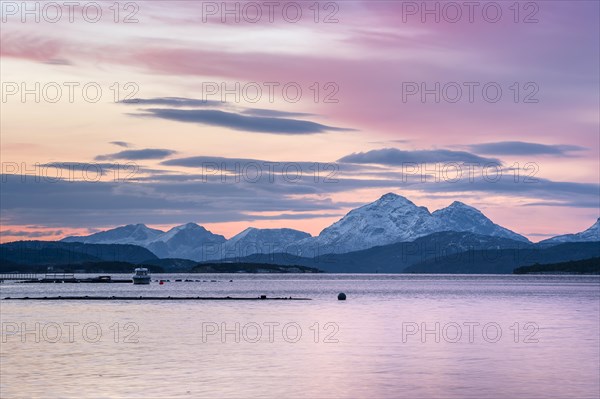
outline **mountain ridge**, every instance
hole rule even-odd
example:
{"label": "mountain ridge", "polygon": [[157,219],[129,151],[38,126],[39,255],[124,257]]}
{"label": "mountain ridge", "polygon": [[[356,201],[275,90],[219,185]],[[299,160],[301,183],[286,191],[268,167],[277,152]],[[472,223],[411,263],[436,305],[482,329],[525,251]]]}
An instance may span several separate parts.
{"label": "mountain ridge", "polygon": [[418,206],[405,197],[392,193],[387,193],[375,201],[350,211],[341,219],[325,229],[316,237],[304,240],[297,243],[303,255],[307,254],[316,256],[327,253],[345,253],[403,241],[410,241],[436,232],[449,231],[466,231],[474,233],[512,239],[528,243],[530,242],[527,238],[494,223],[481,212],[475,208],[455,200],[450,206],[436,210],[432,214],[426,207]]}
{"label": "mountain ridge", "polygon": [[592,226],[585,230],[578,233],[560,235],[544,240],[540,241],[540,244],[555,244],[573,242],[581,242],[600,241],[600,218],[599,217],[595,223]]}
{"label": "mountain ridge", "polygon": [[[318,257],[328,253],[343,254],[400,242],[409,242],[434,233],[447,231],[464,232],[518,241],[527,244],[532,244],[526,237],[497,224],[476,208],[459,201],[454,201],[446,207],[430,212],[428,208],[417,205],[406,197],[390,192],[372,202],[351,210],[343,217],[324,229],[316,237],[301,231],[288,228],[264,229],[249,227],[229,239],[214,233],[193,222],[174,227],[167,232],[138,224],[127,225],[85,236],[65,237],[62,242],[113,243],[139,245],[150,250],[160,258],[177,258],[198,261],[209,261],[227,258],[249,256],[256,253],[271,253],[284,252],[306,258]],[[593,239],[599,228],[597,223],[584,232],[554,238],[542,241],[546,245],[558,244],[560,239]]]}

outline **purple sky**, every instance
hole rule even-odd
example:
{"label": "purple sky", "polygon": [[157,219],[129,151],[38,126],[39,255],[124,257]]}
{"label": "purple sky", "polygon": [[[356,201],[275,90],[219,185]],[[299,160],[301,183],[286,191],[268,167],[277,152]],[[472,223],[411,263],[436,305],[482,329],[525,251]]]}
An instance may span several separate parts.
{"label": "purple sky", "polygon": [[433,211],[457,199],[477,207],[496,222],[538,241],[550,235],[584,230],[599,216],[600,142],[599,3],[595,1],[477,2],[470,9],[461,2],[342,1],[334,2],[290,2],[244,2],[230,3],[187,1],[144,1],[120,4],[118,16],[111,1],[101,3],[102,16],[87,2],[73,9],[72,22],[66,5],[60,12],[42,2],[25,2],[31,13],[25,13],[21,2],[2,2],[1,56],[2,96],[2,240],[61,237],[135,222],[164,228],[192,220],[228,237],[247,227],[293,227],[315,234],[353,208],[392,190]]}

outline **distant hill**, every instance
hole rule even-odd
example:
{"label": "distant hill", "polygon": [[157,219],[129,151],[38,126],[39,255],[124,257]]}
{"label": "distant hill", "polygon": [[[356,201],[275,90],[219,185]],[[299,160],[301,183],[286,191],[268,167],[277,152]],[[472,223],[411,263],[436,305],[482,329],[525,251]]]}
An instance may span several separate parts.
{"label": "distant hill", "polygon": [[166,259],[153,259],[144,261],[143,264],[149,266],[154,266],[159,268],[163,270],[167,273],[179,273],[188,272],[194,267],[198,264],[198,262],[186,259],[164,258]]}
{"label": "distant hill", "polygon": [[514,270],[513,274],[535,274],[539,273],[548,274],[600,274],[600,258],[598,257],[576,261],[572,261],[550,264],[538,264],[520,267]]}
{"label": "distant hill", "polygon": [[133,264],[138,264],[147,260],[158,259],[155,255],[147,249],[133,245],[109,244],[93,244],[58,242],[36,241],[19,241],[0,245],[0,267],[9,267],[14,264],[36,266],[41,265],[45,266],[60,265],[75,265],[92,262],[125,262]]}
{"label": "distant hill", "polygon": [[[205,263],[197,269],[198,262],[192,260],[171,258],[159,259],[147,249],[133,245],[109,244],[92,244],[57,242],[25,241],[0,245],[0,271],[30,270],[26,266],[72,265],[91,264],[105,262],[121,262],[154,266],[166,272],[187,272],[194,269],[199,272],[210,269],[212,273],[221,270],[252,272],[254,265],[273,265],[272,271],[279,267],[289,266],[320,270],[330,273],[428,273],[511,274],[515,268],[536,264],[551,264],[600,257],[600,242],[574,242],[558,244],[534,244],[503,237],[484,235],[467,232],[444,231],[431,234],[409,242],[401,242],[348,253],[336,254],[332,253],[312,258],[298,256],[287,253],[263,254],[258,253],[244,257],[238,257]],[[232,264],[239,268],[234,270]],[[288,270],[280,269],[282,273]]]}
{"label": "distant hill", "polygon": [[504,238],[485,236],[470,233],[442,232],[423,237],[411,242],[404,242],[343,254],[329,254],[314,258],[304,258],[286,254],[256,254],[248,257],[232,259],[230,261],[246,263],[262,263],[286,265],[299,265],[317,268],[329,273],[420,273],[511,274],[515,268],[536,263],[552,263],[591,258],[600,256],[600,242],[584,242],[568,243],[549,246],[525,243]]}
{"label": "distant hill", "polygon": [[516,268],[537,263],[549,264],[553,263],[587,259],[600,256],[600,242],[578,242],[574,243],[568,243],[547,247],[536,245],[528,248],[489,250],[475,250],[441,258],[431,259],[411,265],[405,269],[405,273],[433,273],[456,274],[510,274]]}
{"label": "distant hill", "polygon": [[432,258],[440,258],[450,255],[478,249],[528,248],[533,245],[507,238],[486,236],[467,232],[458,232],[449,231],[431,234],[417,239],[411,242],[403,242],[342,254],[328,254],[313,258],[305,258],[287,254],[256,254],[251,256],[228,260],[238,262],[253,262],[288,265],[292,264],[318,268],[329,273],[402,273],[410,265]]}
{"label": "distant hill", "polygon": [[321,271],[315,268],[311,268],[297,265],[280,265],[260,263],[200,263],[191,270],[192,273],[320,273]]}
{"label": "distant hill", "polygon": [[366,250],[342,254],[329,254],[316,259],[316,264],[328,272],[345,273],[403,273],[410,265],[430,259],[435,259],[462,253],[467,251],[482,250],[494,250],[510,248],[527,248],[532,245],[507,238],[488,236],[466,232],[445,231],[422,237],[410,242],[403,242],[372,248]]}

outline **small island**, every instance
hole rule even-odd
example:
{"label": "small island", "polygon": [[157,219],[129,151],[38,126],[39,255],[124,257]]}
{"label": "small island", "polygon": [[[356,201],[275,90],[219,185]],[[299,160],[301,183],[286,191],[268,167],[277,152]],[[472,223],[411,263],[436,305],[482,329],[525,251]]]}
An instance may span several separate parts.
{"label": "small island", "polygon": [[226,263],[200,263],[191,269],[190,273],[322,273],[322,271],[316,268],[296,265],[283,265],[259,263],[246,263],[228,262]]}
{"label": "small island", "polygon": [[571,261],[551,264],[536,264],[529,266],[518,267],[513,272],[513,274],[576,274],[595,275],[600,274],[600,258],[596,257],[593,258],[575,261]]}

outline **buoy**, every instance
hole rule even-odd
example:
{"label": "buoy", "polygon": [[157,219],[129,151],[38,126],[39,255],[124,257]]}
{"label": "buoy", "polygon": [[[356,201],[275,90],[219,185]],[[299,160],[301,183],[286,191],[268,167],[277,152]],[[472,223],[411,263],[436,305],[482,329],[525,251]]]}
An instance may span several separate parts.
{"label": "buoy", "polygon": [[346,294],[344,293],[339,293],[337,299],[343,301],[341,300],[346,300]]}

